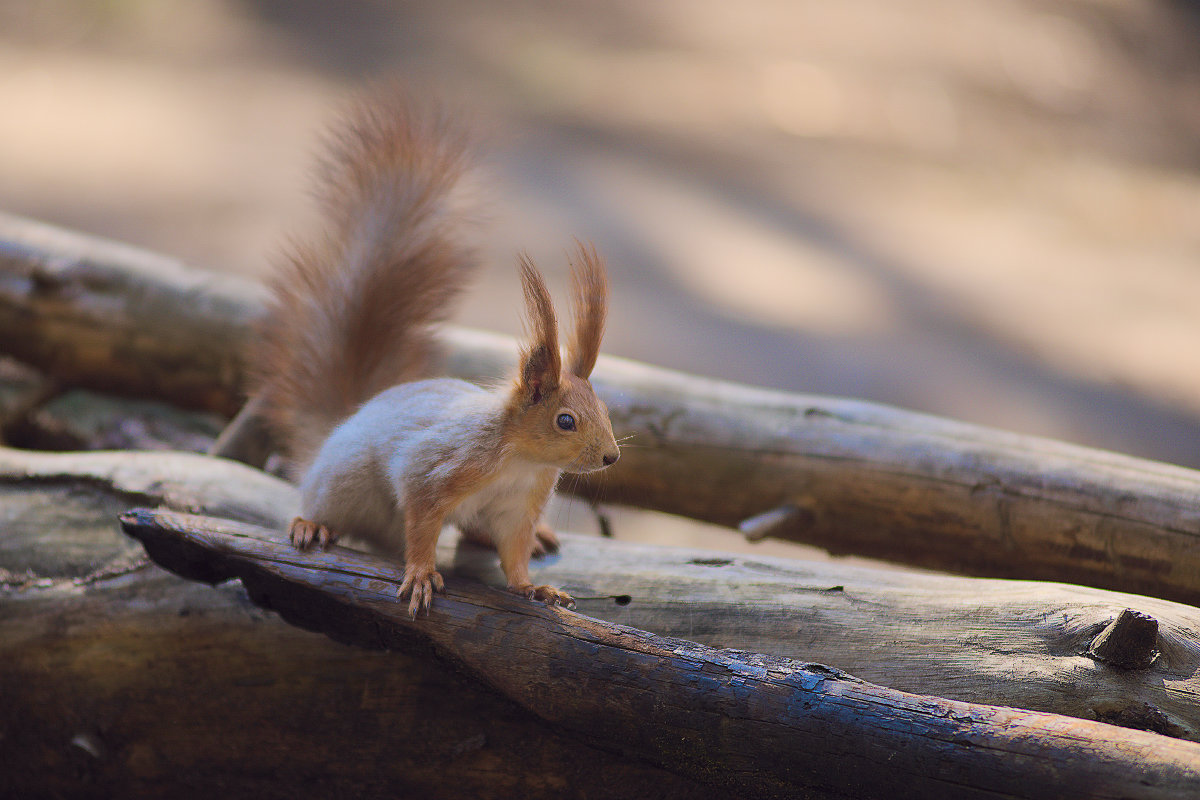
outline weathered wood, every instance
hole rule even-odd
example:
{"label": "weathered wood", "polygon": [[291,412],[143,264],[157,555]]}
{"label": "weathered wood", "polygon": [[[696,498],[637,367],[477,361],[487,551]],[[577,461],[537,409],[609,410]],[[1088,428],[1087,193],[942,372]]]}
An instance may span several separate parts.
{"label": "weathered wood", "polygon": [[[0,655],[0,798],[250,798],[349,797],[365,799],[417,796],[561,800],[566,787],[589,786],[588,796],[614,800],[701,797],[705,787],[656,767],[610,754],[554,732],[504,698],[420,652],[382,654],[349,647],[298,629],[252,606],[236,581],[215,588],[183,580],[147,563],[141,545],[120,533],[115,518],[130,502],[124,489],[154,491],[135,477],[145,464],[105,471],[100,463],[118,454],[88,455],[88,474],[0,481],[0,566]],[[187,492],[169,476],[169,496],[183,501]],[[216,505],[237,504],[237,490]]]}
{"label": "weathered wood", "polygon": [[[679,548],[666,548],[565,535],[562,556],[535,566],[538,580],[561,586],[578,598],[578,611],[604,620],[708,644],[823,663],[891,688],[972,702],[1012,706],[1100,720],[1200,741],[1200,609],[1172,602],[1081,587],[1037,582],[963,578]],[[1160,626],[1151,643],[1157,657],[1152,663],[1123,661],[1116,668],[1090,650],[1100,631],[1129,608]],[[498,587],[504,584],[492,554],[472,548],[442,551],[441,563],[452,564],[455,574],[478,578]]]}
{"label": "weathered wood", "polygon": [[[685,376],[621,360],[602,358],[592,381],[610,407],[620,436],[634,436],[620,463],[591,482],[568,481],[567,490],[729,525],[784,506],[796,511],[779,519],[770,534],[823,546],[835,553],[854,553],[973,574],[1066,581],[1200,604],[1200,475],[1194,471],[1031,437],[1019,436],[862,402],[766,391]],[[229,410],[236,405],[240,346],[259,307],[260,289],[253,283],[189,272],[176,263],[23,221],[0,219],[0,339],[4,347],[70,382],[120,383],[130,392],[187,399],[207,407]],[[509,369],[515,346],[505,338],[455,329],[446,332],[449,373],[469,378],[493,378]]]}
{"label": "weathered wood", "polygon": [[[1200,604],[1200,472],[1035,437],[1017,435],[859,401],[784,393],[688,376],[624,360],[602,358],[591,381],[610,409],[618,438],[632,437],[617,468],[563,483],[566,491],[732,526],[766,511],[788,510],[772,516],[770,535],[818,545],[836,554],[856,554],[969,574],[1071,582]],[[489,333],[448,330],[448,371],[460,377],[480,380],[511,361],[512,343]]]}
{"label": "weathered wood", "polygon": [[[92,452],[48,453],[0,447],[0,486],[10,487],[16,497],[21,489],[43,486],[68,485],[80,490],[91,488],[119,502],[118,507],[149,504],[187,511],[200,511],[211,515],[277,527],[294,512],[297,502],[295,489],[285,482],[236,462],[182,452]],[[11,525],[0,531],[11,535]]]}
{"label": "weathered wood", "polygon": [[149,398],[164,399],[187,408],[200,408],[232,415],[240,405],[236,389],[241,377],[241,353],[248,327],[261,311],[264,291],[252,282],[188,268],[179,261],[131,247],[0,213],[0,340],[5,351],[66,383]]}
{"label": "weathered wood", "polygon": [[[544,796],[570,786],[598,784],[596,796],[662,796],[695,797],[705,790],[581,744],[575,735],[557,736],[471,682],[459,680],[415,650],[382,657],[324,642],[249,610],[234,587],[191,587],[131,560],[110,520],[130,503],[153,502],[267,522],[280,531],[295,499],[291,487],[239,464],[187,454],[125,453],[48,454],[0,449],[0,501],[6,523],[0,534],[0,563],[13,579],[0,599],[0,686],[22,686],[21,693],[0,692],[0,727],[11,746],[0,750],[0,795],[210,796],[222,783],[269,796],[304,794],[317,786],[365,797],[396,794],[395,786],[435,793],[450,768],[463,791],[479,797]],[[571,588],[589,616],[729,646],[854,666],[917,685],[1054,704],[1073,712],[1194,736],[1196,721],[1196,611],[1169,603],[1071,587],[952,578],[632,545],[566,534],[563,556],[534,566],[540,578]],[[1082,655],[1096,630],[1129,603],[1162,620],[1161,657],[1145,672],[1120,672]],[[478,549],[445,547],[439,556],[455,586],[473,576],[501,585],[495,555]],[[355,553],[299,557],[283,546],[291,559],[353,562]],[[523,613],[502,624],[514,637],[529,618]],[[14,563],[14,536],[27,542],[25,562]],[[52,539],[37,535],[53,526],[64,533]],[[400,731],[421,731],[417,746]]]}
{"label": "weathered wood", "polygon": [[[892,688],[968,701],[1006,705],[1102,720],[1200,740],[1200,610],[1171,602],[1055,584],[961,578],[858,567],[836,562],[812,562],[647,546],[565,534],[563,555],[533,564],[539,580],[565,587],[575,595],[581,612],[611,622],[706,643],[824,663]],[[237,463],[186,454],[118,453],[48,454],[0,449],[0,484],[7,528],[1,543],[55,526],[79,531],[55,543],[63,553],[74,552],[81,542],[112,535],[111,519],[130,504],[160,505],[252,521],[282,531],[295,506],[293,488]],[[1149,668],[1130,672],[1112,667],[1088,654],[1096,634],[1128,607],[1162,622],[1153,646],[1163,654]],[[494,552],[456,546],[449,531],[439,547],[439,562],[445,571],[503,586]],[[16,564],[9,545],[0,544],[0,565],[17,574],[57,557],[48,540],[33,561]],[[127,555],[119,549],[79,565],[75,573],[105,572]],[[60,492],[95,507],[64,516],[66,503],[43,491]],[[51,577],[64,571],[38,569],[34,577]]]}
{"label": "weathered wood", "polygon": [[932,797],[1184,797],[1200,792],[1200,745],[1084,720],[908,694],[866,683],[827,667],[667,638],[531,602],[462,578],[450,578],[428,615],[413,620],[395,596],[403,571],[377,557],[345,551],[300,556],[270,530],[144,509],[124,516],[125,530],[143,542],[152,558],[173,571],[200,580],[240,579],[256,603],[276,611],[287,621],[364,647],[406,651],[424,644],[552,725],[598,745],[748,795],[775,796],[927,798]]}

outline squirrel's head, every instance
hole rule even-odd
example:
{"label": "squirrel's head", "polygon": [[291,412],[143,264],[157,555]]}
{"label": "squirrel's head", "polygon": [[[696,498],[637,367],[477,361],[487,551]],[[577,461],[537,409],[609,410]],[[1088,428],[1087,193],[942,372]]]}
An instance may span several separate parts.
{"label": "squirrel's head", "polygon": [[557,321],[545,280],[527,256],[521,258],[520,266],[527,310],[529,337],[521,352],[520,372],[510,400],[510,417],[514,419],[514,443],[520,456],[578,474],[601,469],[615,463],[621,454],[613,434],[607,408],[596,395],[588,379],[598,356],[606,319],[608,287],[604,264],[593,247],[579,243],[572,266],[574,330],[568,344],[566,365],[559,351]]}

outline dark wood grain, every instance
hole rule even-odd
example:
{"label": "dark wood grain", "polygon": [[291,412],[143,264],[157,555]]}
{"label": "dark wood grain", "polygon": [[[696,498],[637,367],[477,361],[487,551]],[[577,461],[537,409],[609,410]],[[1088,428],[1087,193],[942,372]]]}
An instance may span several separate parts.
{"label": "dark wood grain", "polygon": [[407,797],[560,800],[574,787],[587,787],[586,796],[603,800],[689,800],[707,795],[707,786],[635,759],[626,759],[550,729],[542,720],[422,650],[369,653],[299,629],[252,605],[237,582],[215,587],[188,582],[151,565],[98,580],[66,580],[0,592],[0,798],[110,798],[160,800],[339,798],[378,800]]}
{"label": "dark wood grain", "polygon": [[413,620],[394,596],[400,577],[396,567],[369,555],[346,552],[298,555],[268,530],[171,513],[139,510],[122,518],[126,531],[142,541],[151,557],[168,568],[204,579],[239,578],[257,603],[278,612],[290,622],[365,647],[410,651],[426,646],[555,727],[609,749],[735,790],[761,796],[882,797],[1187,797],[1200,791],[1200,745],[1084,720],[903,693],[863,682],[827,667],[741,651],[721,650],[604,622],[561,609],[548,608],[469,581],[451,579],[429,615]]}

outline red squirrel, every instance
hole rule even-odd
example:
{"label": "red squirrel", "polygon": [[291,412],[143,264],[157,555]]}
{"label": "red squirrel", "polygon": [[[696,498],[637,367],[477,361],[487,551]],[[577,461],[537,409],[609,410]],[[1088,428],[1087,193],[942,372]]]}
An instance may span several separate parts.
{"label": "red squirrel", "polygon": [[468,164],[465,139],[442,114],[420,112],[405,91],[390,86],[362,98],[334,130],[318,174],[318,198],[324,224],[291,245],[271,282],[272,298],[251,358],[257,390],[301,480],[301,514],[291,524],[289,535],[296,548],[327,547],[341,534],[363,540],[406,564],[398,598],[409,597],[410,615],[429,609],[434,593],[445,588],[435,562],[437,540],[445,523],[454,523],[467,538],[494,543],[511,592],[552,605],[574,605],[571,596],[555,587],[531,584],[528,565],[540,535],[552,546],[556,539],[538,523],[561,472],[584,473],[610,466],[620,457],[606,408],[588,381],[599,351],[606,319],[608,288],[605,266],[593,247],[579,244],[572,262],[574,328],[563,361],[554,309],[543,277],[527,257],[519,259],[529,329],[513,382],[490,390],[456,379],[427,377],[435,324],[444,321],[477,263],[459,239],[464,222],[453,193]]}

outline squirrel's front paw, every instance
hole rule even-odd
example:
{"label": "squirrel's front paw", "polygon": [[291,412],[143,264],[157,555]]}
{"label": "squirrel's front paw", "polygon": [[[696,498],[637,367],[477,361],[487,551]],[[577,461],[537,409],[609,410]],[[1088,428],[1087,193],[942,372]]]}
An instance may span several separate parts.
{"label": "squirrel's front paw", "polygon": [[326,526],[313,521],[306,520],[300,517],[296,517],[291,524],[289,532],[290,541],[298,550],[305,551],[311,548],[314,543],[319,544],[321,548],[327,550],[336,542],[338,535]]}
{"label": "squirrel's front paw", "polygon": [[444,582],[442,576],[433,568],[411,565],[406,567],[403,580],[397,592],[397,597],[402,598],[407,594],[411,594],[409,609],[410,616],[415,619],[418,611],[423,609],[428,613],[434,592],[444,590]]}
{"label": "squirrel's front paw", "polygon": [[509,586],[507,591],[534,600],[538,600],[552,606],[560,606],[568,608],[575,608],[575,603],[572,597],[564,591],[548,585],[537,585],[526,584],[521,586]]}

